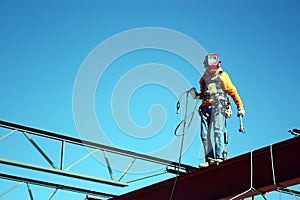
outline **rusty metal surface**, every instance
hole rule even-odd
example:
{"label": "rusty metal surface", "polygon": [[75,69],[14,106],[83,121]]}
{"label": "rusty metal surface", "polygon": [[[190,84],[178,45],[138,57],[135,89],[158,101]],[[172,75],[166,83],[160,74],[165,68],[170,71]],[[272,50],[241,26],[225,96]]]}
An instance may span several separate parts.
{"label": "rusty metal surface", "polygon": [[[300,183],[300,172],[299,168],[300,158],[300,137],[296,137],[291,139],[253,151],[225,161],[218,166],[217,165],[197,170],[188,174],[181,175],[177,179],[175,190],[173,194],[173,200],[190,199],[197,199],[214,200],[219,199],[244,198],[263,193],[275,190],[279,187],[286,187],[298,184]],[[113,200],[124,200],[169,199],[171,194],[175,179],[173,178],[123,195],[113,198]]]}

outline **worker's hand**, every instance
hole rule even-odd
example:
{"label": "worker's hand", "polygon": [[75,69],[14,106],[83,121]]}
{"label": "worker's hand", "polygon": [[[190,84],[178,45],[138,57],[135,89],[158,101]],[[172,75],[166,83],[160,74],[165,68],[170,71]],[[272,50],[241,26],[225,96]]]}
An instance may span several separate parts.
{"label": "worker's hand", "polygon": [[189,92],[191,94],[192,98],[196,99],[197,97],[198,99],[197,95],[198,97],[198,93],[196,91],[196,87],[195,89],[194,87],[190,89]]}
{"label": "worker's hand", "polygon": [[245,112],[244,108],[238,108],[238,111],[237,116],[240,117],[240,116],[243,117],[245,116]]}

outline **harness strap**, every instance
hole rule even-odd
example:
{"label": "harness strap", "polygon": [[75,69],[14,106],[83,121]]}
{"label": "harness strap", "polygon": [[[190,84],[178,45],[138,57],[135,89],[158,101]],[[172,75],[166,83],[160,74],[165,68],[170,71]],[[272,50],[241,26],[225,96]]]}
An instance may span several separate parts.
{"label": "harness strap", "polygon": [[[222,84],[220,80],[220,77],[223,72],[224,71],[220,71],[216,76],[209,80],[206,80],[208,79],[204,77],[205,89],[206,90],[205,93],[208,91],[208,93],[209,94],[204,94],[203,99],[203,101],[208,101],[214,102],[212,101],[226,100],[226,94],[223,87],[222,88]],[[211,92],[209,88],[211,85],[209,84],[215,84],[215,86],[211,86],[215,88],[213,93],[211,95]]]}

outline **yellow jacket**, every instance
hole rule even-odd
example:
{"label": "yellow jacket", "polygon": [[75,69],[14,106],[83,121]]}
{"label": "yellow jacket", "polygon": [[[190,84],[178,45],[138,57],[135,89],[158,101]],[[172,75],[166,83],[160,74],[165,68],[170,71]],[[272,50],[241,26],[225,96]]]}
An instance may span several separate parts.
{"label": "yellow jacket", "polygon": [[[214,73],[213,74],[207,70],[205,72],[199,81],[200,87],[200,93],[198,96],[199,99],[203,99],[205,90],[205,80],[211,80],[217,76],[220,72],[219,79],[220,80],[224,90],[227,94],[231,96],[237,107],[238,108],[242,108],[244,107],[241,99],[238,93],[236,88],[231,81],[229,75],[220,68],[218,68],[218,70]],[[210,101],[203,100],[202,102],[202,106],[205,106],[210,105],[214,102]]]}

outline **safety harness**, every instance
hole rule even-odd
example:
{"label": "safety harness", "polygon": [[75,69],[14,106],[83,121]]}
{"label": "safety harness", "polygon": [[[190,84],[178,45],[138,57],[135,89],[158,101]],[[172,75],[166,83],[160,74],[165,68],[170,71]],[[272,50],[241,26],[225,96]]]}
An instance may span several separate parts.
{"label": "safety harness", "polygon": [[226,118],[230,118],[232,115],[232,111],[231,107],[230,100],[227,96],[223,85],[220,79],[220,77],[223,72],[222,70],[220,71],[219,71],[217,75],[212,78],[208,77],[209,76],[204,76],[204,89],[203,102],[209,102],[212,104],[215,102],[221,103],[225,109],[224,110],[224,114]]}
{"label": "safety harness", "polygon": [[209,101],[213,102],[216,101],[225,100],[226,96],[225,90],[221,82],[220,77],[223,72],[224,71],[220,71],[217,75],[212,78],[207,77],[209,76],[204,76],[204,92],[203,101]]}
{"label": "safety harness", "polygon": [[213,104],[216,102],[221,103],[224,109],[224,114],[225,118],[224,123],[225,121],[224,128],[224,141],[225,147],[223,152],[223,156],[225,160],[226,160],[228,156],[228,152],[227,148],[228,144],[228,135],[226,118],[230,118],[232,115],[232,111],[231,107],[230,100],[227,96],[223,85],[220,79],[220,77],[223,72],[224,71],[219,71],[217,75],[212,78],[208,77],[209,76],[204,76],[204,89],[203,102],[206,101],[210,102]]}

